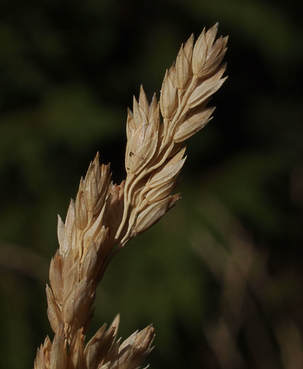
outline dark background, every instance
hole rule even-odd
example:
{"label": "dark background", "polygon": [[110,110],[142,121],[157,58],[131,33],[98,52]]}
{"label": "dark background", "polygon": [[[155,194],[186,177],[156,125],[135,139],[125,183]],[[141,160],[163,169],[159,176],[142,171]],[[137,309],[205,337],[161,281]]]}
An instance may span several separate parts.
{"label": "dark background", "polygon": [[[181,43],[193,32],[197,37],[204,26],[208,27],[219,21],[219,33],[230,36],[227,57],[229,78],[212,102],[217,106],[215,117],[208,126],[188,142],[188,157],[177,188],[182,194],[182,199],[172,211],[152,229],[132,242],[113,261],[99,289],[91,334],[104,322],[110,323],[116,313],[121,312],[121,334],[124,338],[153,321],[157,332],[156,347],[149,360],[153,368],[218,368],[218,361],[205,332],[207,326],[220,318],[219,303],[224,289],[219,276],[215,277],[201,253],[214,243],[229,253],[234,244],[244,237],[254,252],[265,256],[264,268],[271,281],[262,301],[255,298],[275,352],[279,367],[287,368],[275,329],[276,321],[290,322],[296,327],[295,336],[302,340],[302,305],[303,175],[302,73],[303,51],[302,7],[294,1],[231,0],[141,1],[32,1],[2,0],[0,7],[0,290],[1,297],[0,368],[31,368],[37,347],[50,332],[46,316],[46,301],[44,291],[49,261],[56,249],[56,214],[65,215],[70,197],[75,196],[80,178],[99,149],[103,162],[111,162],[116,182],[124,177],[124,161],[126,108],[131,105],[133,94],[137,95],[142,82],[149,97],[160,88],[165,69],[173,62]],[[245,361],[242,368],[261,368],[257,361],[268,357],[266,351],[253,358],[242,330],[233,336]],[[260,283],[255,291],[261,291],[264,284]]]}

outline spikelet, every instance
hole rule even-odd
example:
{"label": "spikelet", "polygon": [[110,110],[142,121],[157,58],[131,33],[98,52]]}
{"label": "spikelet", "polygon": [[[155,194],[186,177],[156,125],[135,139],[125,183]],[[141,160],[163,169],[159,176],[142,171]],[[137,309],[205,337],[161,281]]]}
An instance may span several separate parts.
{"label": "spikelet", "polygon": [[207,31],[203,31],[195,43],[192,35],[180,49],[175,63],[166,71],[162,85],[159,104],[154,96],[149,105],[142,85],[140,90],[139,101],[134,98],[133,105],[133,112],[128,111],[127,128],[127,145],[125,159],[125,163],[127,175],[124,189],[124,211],[121,223],[116,235],[117,240],[124,246],[132,237],[144,231],[157,221],[175,204],[180,196],[171,194],[176,178],[184,163],[184,141],[203,128],[212,117],[214,107],[207,107],[207,103],[210,97],[219,89],[226,79],[223,75],[225,70],[222,60],[226,52],[227,37],[221,37],[216,40],[217,24]]}

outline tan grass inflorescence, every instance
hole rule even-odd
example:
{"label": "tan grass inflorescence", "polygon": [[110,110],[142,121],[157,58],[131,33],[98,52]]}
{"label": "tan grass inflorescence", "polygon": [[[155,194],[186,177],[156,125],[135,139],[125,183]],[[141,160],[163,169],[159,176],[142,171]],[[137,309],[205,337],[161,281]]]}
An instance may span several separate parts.
{"label": "tan grass inflorescence", "polygon": [[97,285],[113,255],[131,239],[157,222],[175,203],[179,198],[178,194],[171,195],[177,177],[185,161],[185,140],[204,127],[211,118],[214,108],[207,106],[209,99],[223,84],[225,67],[222,63],[226,50],[227,37],[217,37],[217,24],[207,31],[203,31],[194,44],[193,34],[180,49],[176,61],[166,73],[162,85],[159,103],[154,95],[150,104],[141,86],[138,102],[134,97],[133,110],[128,112],[126,131],[127,141],[125,158],[126,178],[120,185],[113,184],[109,165],[100,165],[98,153],[90,165],[85,178],[81,179],[76,199],[71,201],[64,222],[58,217],[58,234],[59,248],[51,261],[49,273],[49,284],[46,288],[48,307],[48,317],[55,336],[52,341],[47,337],[38,350],[34,365],[35,369],[133,369],[141,367],[145,358],[151,350],[154,337],[154,328],[150,326],[133,334],[122,343],[117,337],[119,318],[118,315],[108,329],[104,324],[86,344],[85,335],[91,316]]}

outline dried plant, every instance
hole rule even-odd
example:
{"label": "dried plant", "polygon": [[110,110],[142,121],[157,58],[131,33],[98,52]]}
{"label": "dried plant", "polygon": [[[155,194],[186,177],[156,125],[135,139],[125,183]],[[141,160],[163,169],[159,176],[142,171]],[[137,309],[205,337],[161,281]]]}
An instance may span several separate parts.
{"label": "dried plant", "polygon": [[[269,271],[269,255],[253,243],[249,234],[219,201],[211,201],[212,206],[219,215],[216,219],[216,232],[224,235],[224,243],[219,242],[215,236],[207,232],[200,232],[195,236],[196,250],[216,281],[219,288],[218,301],[212,305],[213,315],[204,326],[204,336],[212,354],[204,355],[204,359],[212,363],[212,368],[229,369],[244,369],[248,368],[261,369],[291,369],[303,367],[303,330],[300,316],[302,302],[297,292],[300,284],[298,276],[289,270],[273,274]],[[203,238],[203,247],[200,245]]]}
{"label": "dried plant", "polygon": [[85,335],[91,316],[97,286],[114,254],[131,239],[157,222],[178,200],[179,195],[171,195],[176,178],[184,163],[185,141],[204,126],[211,118],[214,108],[207,107],[208,99],[223,85],[225,66],[221,63],[226,51],[227,37],[216,39],[217,24],[207,31],[203,31],[195,43],[192,35],[181,48],[174,64],[166,73],[163,81],[159,103],[154,95],[150,104],[142,87],[138,101],[134,98],[132,112],[128,111],[127,124],[127,142],[125,159],[126,179],[119,185],[112,183],[109,165],[99,165],[99,154],[90,165],[85,178],[81,179],[76,199],[70,203],[65,222],[58,218],[58,232],[59,248],[51,262],[49,274],[49,284],[46,288],[48,307],[48,316],[54,335],[53,342],[47,337],[38,350],[35,362],[35,369],[52,369],[75,368],[79,369],[132,368],[139,368],[146,356],[151,350],[155,331],[151,325],[132,335],[121,343],[116,337],[120,317],[115,318],[109,329],[103,325],[86,345]]}

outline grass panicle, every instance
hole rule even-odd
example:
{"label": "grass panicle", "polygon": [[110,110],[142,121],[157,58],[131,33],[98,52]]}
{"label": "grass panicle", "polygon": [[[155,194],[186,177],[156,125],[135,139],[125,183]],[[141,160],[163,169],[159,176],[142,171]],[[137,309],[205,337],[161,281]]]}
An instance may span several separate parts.
{"label": "grass panicle", "polygon": [[204,29],[195,44],[193,34],[181,48],[175,62],[165,73],[159,100],[155,96],[148,102],[144,89],[140,89],[139,99],[134,98],[132,111],[128,111],[126,127],[127,141],[125,159],[126,178],[119,185],[112,183],[109,165],[100,164],[98,153],[88,169],[85,178],[81,178],[75,201],[71,200],[64,223],[58,216],[58,235],[59,247],[50,264],[49,275],[49,284],[46,288],[49,321],[54,334],[53,340],[47,337],[38,350],[34,365],[35,369],[134,369],[140,367],[151,350],[154,337],[154,328],[150,326],[134,333],[122,343],[117,337],[119,315],[107,329],[104,324],[87,343],[85,335],[93,312],[93,306],[97,286],[114,254],[136,235],[145,231],[161,218],[179,199],[179,194],[172,194],[176,179],[185,162],[185,141],[198,131],[202,129],[211,118],[214,108],[207,105],[210,98],[221,86],[225,80],[224,74],[225,66],[222,62],[226,51],[227,37],[217,37],[217,24],[208,30]]}

